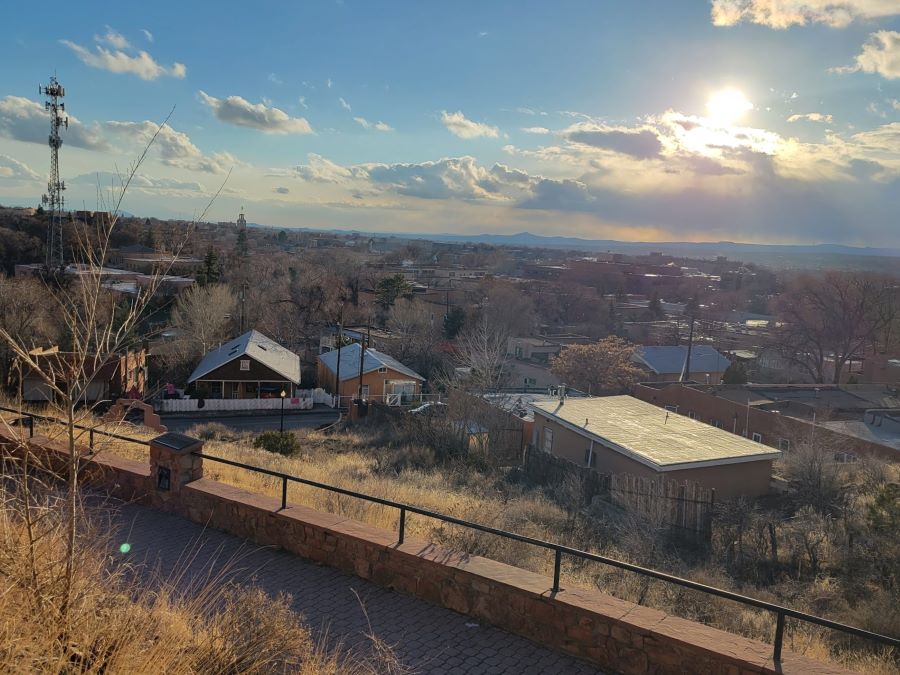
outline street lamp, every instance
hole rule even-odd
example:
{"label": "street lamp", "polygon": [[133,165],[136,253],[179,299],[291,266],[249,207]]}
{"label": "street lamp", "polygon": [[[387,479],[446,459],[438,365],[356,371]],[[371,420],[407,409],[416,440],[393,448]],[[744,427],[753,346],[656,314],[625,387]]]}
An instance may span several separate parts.
{"label": "street lamp", "polygon": [[284,433],[284,403],[286,395],[286,392],[283,388],[280,393],[281,401],[281,409],[280,428],[280,432]]}

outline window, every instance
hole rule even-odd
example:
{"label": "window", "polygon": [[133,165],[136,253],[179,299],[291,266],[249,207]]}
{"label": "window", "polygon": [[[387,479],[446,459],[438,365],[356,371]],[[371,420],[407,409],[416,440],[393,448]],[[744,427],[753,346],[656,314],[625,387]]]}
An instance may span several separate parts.
{"label": "window", "polygon": [[753,441],[758,443],[762,443],[762,436],[761,434],[757,432],[753,432],[752,435],[752,439]]}
{"label": "window", "polygon": [[543,451],[548,453],[552,452],[553,440],[553,428],[545,427],[543,431]]}
{"label": "window", "polygon": [[239,363],[239,367],[240,371],[249,371],[250,369],[250,360],[248,359],[241,359]]}
{"label": "window", "polygon": [[664,409],[670,412],[677,413],[678,409],[678,405],[666,405]]}
{"label": "window", "polygon": [[525,377],[524,380],[525,386],[536,386],[536,378]]}
{"label": "window", "polygon": [[596,467],[596,455],[590,447],[585,450],[585,466],[592,468]]}
{"label": "window", "polygon": [[718,428],[722,428],[722,425],[720,421],[716,419],[712,419],[714,420],[710,420],[710,424],[715,427]]}
{"label": "window", "polygon": [[790,449],[790,440],[783,438],[779,438],[778,442],[778,446],[779,450],[785,451]]}
{"label": "window", "polygon": [[695,419],[696,417],[696,415],[694,411],[689,411],[688,413],[688,417],[691,419]]}
{"label": "window", "polygon": [[387,368],[382,366],[383,367],[379,367],[378,370],[379,373],[383,373],[387,372]]}

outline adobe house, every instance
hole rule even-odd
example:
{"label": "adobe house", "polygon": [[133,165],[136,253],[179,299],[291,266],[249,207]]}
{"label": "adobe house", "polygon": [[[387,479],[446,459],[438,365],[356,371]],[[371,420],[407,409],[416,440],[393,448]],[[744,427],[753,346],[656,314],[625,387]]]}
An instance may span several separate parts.
{"label": "adobe house", "polygon": [[416,400],[421,392],[421,388],[425,378],[393,358],[374,349],[366,349],[363,359],[362,368],[360,368],[361,347],[357,342],[338,349],[319,355],[317,368],[318,386],[333,394],[338,393],[337,380],[338,355],[340,355],[340,396],[344,405],[359,395],[360,371],[362,369],[362,398],[397,405]]}
{"label": "adobe house", "polygon": [[[634,350],[633,362],[646,370],[648,374],[643,380],[648,382],[679,381],[685,366],[688,350],[688,346],[639,346]],[[701,383],[719,384],[731,361],[711,346],[694,344],[691,350],[689,379]]]}
{"label": "adobe house", "polygon": [[239,399],[278,398],[283,390],[291,398],[299,385],[301,369],[299,356],[257,331],[252,330],[206,354],[188,379],[188,385],[193,385],[196,396],[213,399]]}
{"label": "adobe house", "polygon": [[781,456],[780,451],[653,405],[630,396],[610,396],[606,397],[566,398],[531,403],[535,418],[532,442],[539,449],[603,473],[624,474],[698,483],[706,488],[714,488],[720,498],[766,495],[770,488],[773,461]]}
{"label": "adobe house", "polygon": [[[88,383],[82,399],[85,403],[115,400],[119,398],[142,398],[146,394],[147,368],[147,355],[144,348],[111,356],[102,363],[96,355],[88,355],[85,361],[83,371],[77,378]],[[34,349],[30,353],[41,372],[54,374],[57,381],[67,379],[77,366],[77,354],[70,352],[63,352],[55,347]],[[54,395],[40,374],[26,366],[22,371],[20,386],[23,400],[33,402],[53,401]],[[18,367],[14,364],[11,373],[18,373]]]}

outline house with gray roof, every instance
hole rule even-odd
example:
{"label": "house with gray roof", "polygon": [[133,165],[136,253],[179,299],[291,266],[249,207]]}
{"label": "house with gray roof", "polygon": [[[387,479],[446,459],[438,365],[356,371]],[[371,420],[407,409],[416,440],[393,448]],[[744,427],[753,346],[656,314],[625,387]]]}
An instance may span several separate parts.
{"label": "house with gray roof", "polygon": [[[684,371],[688,353],[688,346],[639,346],[634,350],[633,362],[648,372],[643,381],[653,382],[668,381],[679,381]],[[705,384],[718,384],[721,380],[730,364],[730,360],[711,346],[694,344],[691,350],[689,376],[685,379]]]}
{"label": "house with gray roof", "polygon": [[299,356],[256,330],[251,330],[206,354],[188,379],[188,385],[193,387],[197,396],[214,399],[238,399],[279,398],[284,390],[286,397],[291,397],[300,384],[301,367]]}
{"label": "house with gray roof", "polygon": [[343,405],[348,405],[349,401],[360,396],[364,400],[371,400],[396,405],[413,401],[419,398],[425,378],[416,372],[390,356],[374,349],[363,349],[359,343],[354,343],[319,355],[317,368],[318,386],[333,394],[339,394]]}

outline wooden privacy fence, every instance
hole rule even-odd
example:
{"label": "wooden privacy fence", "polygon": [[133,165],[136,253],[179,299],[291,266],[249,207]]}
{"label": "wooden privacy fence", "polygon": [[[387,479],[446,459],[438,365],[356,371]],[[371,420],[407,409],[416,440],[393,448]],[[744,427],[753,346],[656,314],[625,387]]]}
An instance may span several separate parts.
{"label": "wooden privacy fence", "polygon": [[524,456],[524,473],[531,482],[552,486],[567,486],[562,492],[571,498],[575,491],[584,506],[597,499],[613,504],[654,524],[678,528],[695,534],[707,540],[710,536],[715,502],[715,490],[704,487],[694,482],[679,482],[662,477],[651,478],[626,474],[601,473],[595,470],[528,446]]}
{"label": "wooden privacy fence", "polygon": [[715,489],[706,488],[695,482],[679,482],[661,477],[653,478],[623,474],[611,474],[609,478],[609,497],[611,502],[627,510],[638,514],[654,523],[682,528],[706,537],[710,535],[715,497]]}

